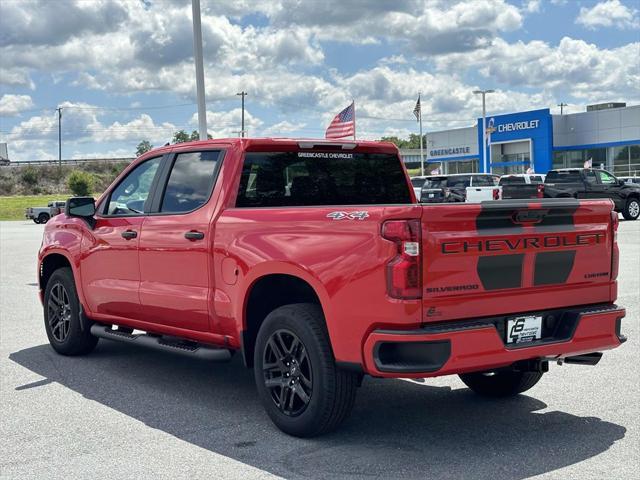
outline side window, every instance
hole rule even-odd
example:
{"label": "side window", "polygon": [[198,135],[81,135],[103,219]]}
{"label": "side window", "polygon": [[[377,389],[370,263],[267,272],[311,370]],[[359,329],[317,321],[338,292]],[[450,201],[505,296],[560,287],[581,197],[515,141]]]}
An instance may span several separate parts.
{"label": "side window", "polygon": [[163,198],[160,211],[166,213],[183,213],[193,211],[206,203],[211,195],[216,171],[221,151],[204,151],[178,154],[173,165],[167,184]]}
{"label": "side window", "polygon": [[541,176],[531,176],[530,179],[530,181],[532,184],[537,183],[543,183],[543,180]]}
{"label": "side window", "polygon": [[592,184],[597,184],[597,179],[596,174],[594,171],[590,170],[585,172],[585,179],[587,183]]}
{"label": "side window", "polygon": [[142,214],[145,210],[145,205],[148,199],[152,184],[161,162],[161,156],[145,161],[134,168],[116,187],[111,193],[107,208],[106,215],[137,215]]}
{"label": "side window", "polygon": [[612,175],[605,171],[600,171],[598,172],[602,184],[613,184],[617,183],[616,178]]}

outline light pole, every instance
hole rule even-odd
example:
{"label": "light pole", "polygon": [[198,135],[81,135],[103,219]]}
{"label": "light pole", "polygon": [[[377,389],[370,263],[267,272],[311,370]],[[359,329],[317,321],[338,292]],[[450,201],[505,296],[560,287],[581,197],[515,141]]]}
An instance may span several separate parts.
{"label": "light pole", "polygon": [[62,107],[59,107],[55,110],[57,110],[58,116],[58,153],[59,167],[63,166],[61,161],[62,159],[61,150],[61,129]]}
{"label": "light pole", "polygon": [[483,149],[483,167],[484,173],[490,173],[489,165],[487,159],[487,155],[486,120],[486,102],[485,100],[486,94],[496,92],[492,89],[488,89],[486,90],[476,90],[472,92],[475,94],[482,94],[482,113]]}
{"label": "light pole", "polygon": [[245,137],[245,104],[244,100],[246,95],[249,95],[244,90],[240,92],[235,95],[241,96],[241,107],[242,111],[241,120],[241,137]]}
{"label": "light pole", "polygon": [[200,140],[207,140],[206,106],[205,101],[204,73],[203,60],[203,51],[201,25],[200,0],[192,0],[192,10],[194,53],[194,58],[196,70],[196,81],[197,95],[198,113],[199,135]]}

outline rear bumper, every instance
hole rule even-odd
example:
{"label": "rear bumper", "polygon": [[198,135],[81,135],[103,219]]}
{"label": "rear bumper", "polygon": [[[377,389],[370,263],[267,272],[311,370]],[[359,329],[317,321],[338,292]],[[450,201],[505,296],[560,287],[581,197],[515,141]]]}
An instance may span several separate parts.
{"label": "rear bumper", "polygon": [[507,346],[503,340],[504,321],[494,319],[458,322],[454,321],[425,327],[417,330],[375,330],[365,339],[363,356],[365,372],[377,377],[430,377],[486,370],[508,366],[518,361],[530,359],[545,359],[552,360],[615,348],[627,339],[620,334],[621,319],[625,316],[625,310],[615,305],[600,306],[565,310],[553,329],[554,334],[521,346]]}

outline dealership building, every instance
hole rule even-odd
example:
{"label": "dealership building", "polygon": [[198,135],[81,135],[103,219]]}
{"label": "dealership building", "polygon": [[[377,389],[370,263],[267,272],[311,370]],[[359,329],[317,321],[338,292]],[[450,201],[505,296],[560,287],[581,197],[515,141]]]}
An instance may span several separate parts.
{"label": "dealership building", "polygon": [[[486,117],[487,129],[487,146],[483,149],[482,118],[478,119],[475,126],[427,133],[424,149],[425,169],[426,175],[437,169],[439,173],[451,174],[489,171],[496,174],[525,173],[530,167],[537,173],[545,173],[552,168],[583,167],[585,162],[591,158],[593,167],[604,168],[619,176],[640,175],[640,105],[632,106],[616,103],[588,106],[586,112],[552,116],[549,109],[544,109]],[[409,168],[414,168],[420,164],[420,149],[401,149],[400,153]]]}

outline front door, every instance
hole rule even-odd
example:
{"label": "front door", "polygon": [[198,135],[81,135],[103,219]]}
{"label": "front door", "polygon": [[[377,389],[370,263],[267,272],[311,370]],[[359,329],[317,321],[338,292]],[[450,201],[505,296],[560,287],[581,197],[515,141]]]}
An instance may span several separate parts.
{"label": "front door", "polygon": [[145,218],[140,239],[140,298],[144,320],[189,330],[210,331],[210,311],[209,306],[213,293],[212,253],[213,231],[211,220],[214,209],[213,201],[210,202],[221,156],[220,150],[210,151],[179,153],[173,158],[171,168],[165,170],[167,179],[160,182],[160,186],[167,185],[163,192],[159,187],[150,216]]}
{"label": "front door", "polygon": [[123,178],[100,206],[96,216],[96,227],[87,231],[83,238],[81,272],[88,307],[91,312],[104,315],[136,319],[140,319],[140,303],[138,293],[140,278],[138,260],[138,248],[141,229],[145,216],[145,210],[154,179],[158,174],[162,156],[141,162]]}

